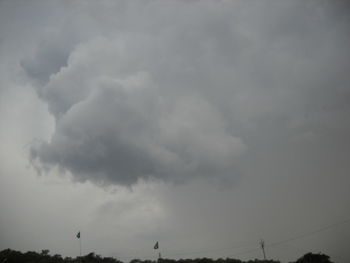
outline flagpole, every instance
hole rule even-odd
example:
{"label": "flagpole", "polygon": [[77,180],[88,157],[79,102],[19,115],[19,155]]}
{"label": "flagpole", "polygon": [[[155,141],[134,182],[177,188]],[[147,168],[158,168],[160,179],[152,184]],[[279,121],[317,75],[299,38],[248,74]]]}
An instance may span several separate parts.
{"label": "flagpole", "polygon": [[79,255],[80,255],[79,259],[81,259],[78,261],[82,262],[81,255],[82,257],[82,242],[81,238],[82,240],[81,235],[81,231],[79,231],[76,236],[79,240]]}
{"label": "flagpole", "polygon": [[82,262],[82,237],[80,232],[80,239],[79,237],[80,245],[80,262]]}
{"label": "flagpole", "polygon": [[160,250],[157,249],[159,249],[159,245],[158,240],[154,246],[154,249],[159,251],[158,255],[158,259],[157,262],[159,263],[161,259],[161,255]]}

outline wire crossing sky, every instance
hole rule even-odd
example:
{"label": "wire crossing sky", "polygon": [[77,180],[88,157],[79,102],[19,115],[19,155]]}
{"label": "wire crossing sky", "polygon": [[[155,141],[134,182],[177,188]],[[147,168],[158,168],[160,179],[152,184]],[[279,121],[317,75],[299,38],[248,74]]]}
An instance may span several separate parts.
{"label": "wire crossing sky", "polygon": [[[152,248],[158,239],[162,254],[177,258],[185,256],[196,257],[198,252],[206,250],[206,257],[226,257],[229,253],[242,259],[262,258],[258,240],[266,240],[266,257],[289,262],[301,257],[301,250],[281,249],[295,239],[303,250],[339,256],[338,263],[345,263],[350,257],[348,246],[350,234],[349,224],[336,226],[327,225],[339,218],[349,218],[350,118],[350,49],[350,7],[347,1],[315,0],[277,1],[273,0],[197,1],[168,0],[144,1],[78,1],[5,0],[0,3],[0,249],[10,248],[23,251],[48,249],[53,253],[76,257],[80,254],[75,234],[79,231],[84,234],[82,253],[94,252],[106,256],[130,256],[155,259],[159,256]],[[278,240],[288,243],[272,246]]]}

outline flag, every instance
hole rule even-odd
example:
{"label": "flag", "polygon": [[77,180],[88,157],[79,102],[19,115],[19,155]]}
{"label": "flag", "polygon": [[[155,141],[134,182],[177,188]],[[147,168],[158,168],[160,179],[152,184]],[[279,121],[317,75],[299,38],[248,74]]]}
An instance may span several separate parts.
{"label": "flag", "polygon": [[80,238],[80,231],[79,231],[76,236],[79,240]]}
{"label": "flag", "polygon": [[159,247],[158,241],[157,241],[154,246],[154,249],[158,249]]}

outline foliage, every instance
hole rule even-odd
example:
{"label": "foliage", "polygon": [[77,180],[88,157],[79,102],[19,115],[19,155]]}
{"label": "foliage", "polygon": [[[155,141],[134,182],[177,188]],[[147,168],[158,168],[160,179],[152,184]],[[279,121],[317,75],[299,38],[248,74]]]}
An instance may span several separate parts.
{"label": "foliage", "polygon": [[[81,257],[72,258],[68,257],[63,258],[61,255],[56,254],[52,256],[49,254],[49,250],[44,250],[40,253],[29,251],[24,253],[16,251],[10,249],[6,249],[0,252],[0,263],[98,263],[123,263],[123,262],[114,258],[110,257],[102,257],[93,253],[93,252]],[[128,263],[280,263],[279,261],[273,260],[260,260],[256,259],[247,261],[242,261],[238,259],[227,258],[225,259],[220,258],[218,259],[203,258],[189,259],[181,259],[177,260],[173,259],[167,259],[165,258],[158,261],[133,259]],[[298,259],[295,263],[332,263],[327,255],[321,254],[317,254],[307,253],[302,257]]]}
{"label": "foliage", "polygon": [[334,263],[330,261],[330,257],[326,255],[322,254],[319,253],[319,254],[308,253],[306,254],[295,262],[296,263]]}
{"label": "foliage", "polygon": [[36,252],[31,251],[23,253],[9,249],[6,249],[0,252],[0,263],[98,263],[123,263],[116,259],[109,257],[102,257],[94,253],[90,253],[86,255],[81,257],[73,258],[68,257],[64,258],[60,255],[56,254],[52,256],[49,254],[49,250],[43,250],[40,254]]}

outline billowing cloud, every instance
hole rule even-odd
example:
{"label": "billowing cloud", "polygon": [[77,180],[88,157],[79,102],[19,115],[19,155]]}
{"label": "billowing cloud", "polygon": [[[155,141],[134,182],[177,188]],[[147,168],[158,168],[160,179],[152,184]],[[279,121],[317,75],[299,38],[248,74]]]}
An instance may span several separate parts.
{"label": "billowing cloud", "polygon": [[[140,178],[155,178],[173,181],[182,181],[199,176],[221,178],[236,178],[238,174],[237,163],[242,160],[249,161],[252,154],[288,145],[297,140],[309,140],[326,141],[335,134],[350,127],[346,117],[350,110],[349,89],[349,78],[345,69],[349,67],[347,47],[348,35],[338,32],[348,32],[348,21],[337,5],[329,7],[326,3],[283,2],[276,4],[271,2],[246,4],[242,2],[216,2],[190,2],[149,2],[137,5],[132,3],[123,5],[119,4],[97,5],[104,13],[115,8],[121,15],[101,17],[98,12],[88,18],[81,14],[74,21],[83,21],[93,26],[89,33],[73,41],[62,40],[61,44],[48,41],[33,58],[23,60],[22,65],[28,76],[39,80],[38,93],[41,99],[47,103],[51,114],[55,117],[56,127],[51,140],[31,148],[31,158],[37,165],[48,168],[57,166],[74,174],[77,180],[129,185],[135,183]],[[93,10],[94,4],[84,6],[87,10]],[[107,30],[114,24],[114,30]]]}
{"label": "billowing cloud", "polygon": [[50,75],[50,81],[39,90],[40,96],[48,102],[49,108],[56,120],[56,129],[50,142],[41,144],[38,148],[32,148],[31,157],[48,166],[58,166],[75,174],[78,180],[90,180],[98,182],[128,184],[136,182],[138,178],[157,178],[181,181],[194,176],[212,176],[213,174],[226,175],[236,159],[244,150],[245,146],[242,140],[229,132],[225,121],[218,110],[206,99],[198,95],[185,96],[181,93],[176,97],[163,91],[166,84],[154,78],[153,73],[129,66],[125,51],[118,42],[99,37],[84,45],[79,46],[69,57],[67,66],[63,67],[57,73]]}

